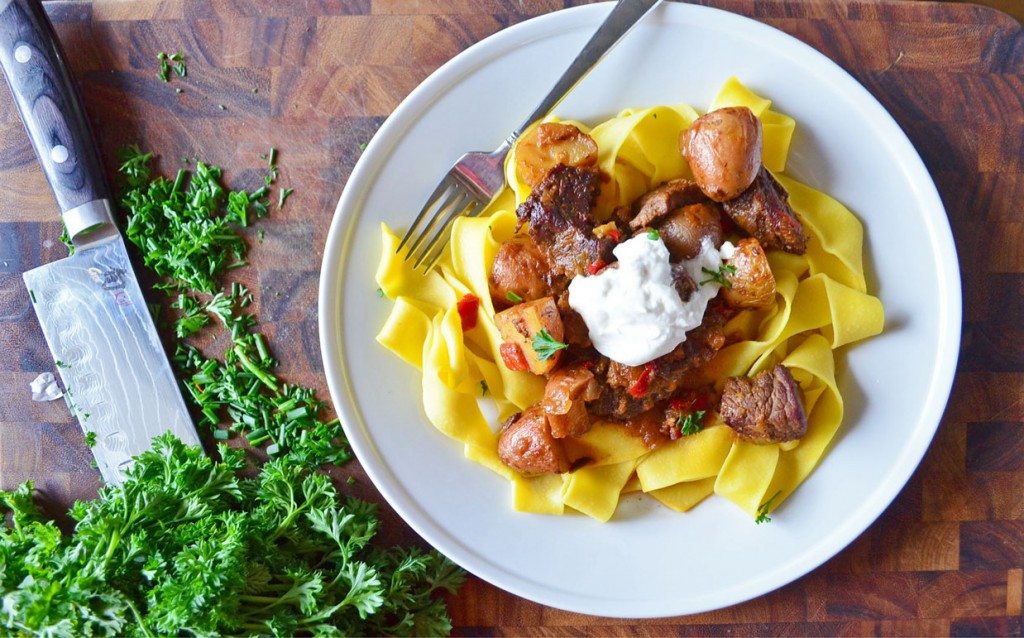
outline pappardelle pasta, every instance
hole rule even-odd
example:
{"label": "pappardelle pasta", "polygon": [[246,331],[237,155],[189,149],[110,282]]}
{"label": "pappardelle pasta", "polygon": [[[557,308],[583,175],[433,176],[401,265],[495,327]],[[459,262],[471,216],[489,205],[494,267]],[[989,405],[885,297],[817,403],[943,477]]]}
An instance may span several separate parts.
{"label": "pappardelle pasta", "polygon": [[[466,457],[510,480],[515,510],[556,515],[576,511],[605,522],[612,517],[623,493],[643,492],[682,513],[712,494],[727,498],[755,518],[780,505],[815,468],[842,422],[844,403],[835,378],[835,349],[882,332],[884,317],[881,301],[867,292],[862,263],[863,231],[859,220],[838,201],[785,175],[786,161],[796,123],[733,78],[726,83],[703,117],[686,104],[627,110],[595,127],[552,119],[523,135],[506,164],[507,187],[481,216],[456,220],[447,252],[429,272],[416,271],[397,254],[398,238],[382,224],[382,255],[376,282],[395,305],[376,339],[422,373],[422,401],[429,422],[463,446]],[[493,401],[503,426],[487,421],[479,401]]]}

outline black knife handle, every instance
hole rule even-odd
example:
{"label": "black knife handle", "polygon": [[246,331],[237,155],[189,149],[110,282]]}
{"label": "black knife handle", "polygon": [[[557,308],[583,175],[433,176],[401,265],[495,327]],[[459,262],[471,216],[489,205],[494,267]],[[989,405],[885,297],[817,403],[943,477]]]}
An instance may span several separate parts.
{"label": "black knife handle", "polygon": [[105,179],[92,133],[57,37],[40,0],[0,0],[0,62],[31,141],[72,236],[90,232],[112,222],[109,213],[110,191]]}

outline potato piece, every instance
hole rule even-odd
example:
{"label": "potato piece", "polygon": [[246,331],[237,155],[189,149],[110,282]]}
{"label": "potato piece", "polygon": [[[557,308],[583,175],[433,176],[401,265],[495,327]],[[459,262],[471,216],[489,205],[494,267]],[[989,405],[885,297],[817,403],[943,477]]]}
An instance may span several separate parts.
{"label": "potato piece", "polygon": [[[496,314],[495,323],[505,343],[515,344],[519,346],[526,360],[530,372],[540,375],[548,374],[559,362],[564,347],[564,327],[554,299],[548,296],[535,301],[519,304]],[[533,344],[543,329],[547,338],[541,336],[537,343],[543,342],[548,346],[539,353]]]}
{"label": "potato piece", "polygon": [[599,396],[600,390],[593,374],[580,363],[557,370],[551,374],[546,385],[544,398],[540,404],[547,415],[552,435],[556,438],[564,438],[568,436],[580,436],[590,429],[591,423],[585,405],[586,401],[592,401]]}
{"label": "potato piece", "polygon": [[505,242],[499,249],[492,266],[489,278],[489,288],[495,306],[505,307],[520,300],[531,301],[551,294],[551,288],[545,274],[551,272],[540,251],[532,239],[527,236],[520,236]]}
{"label": "potato piece", "polygon": [[593,139],[574,125],[550,122],[540,124],[529,131],[519,140],[515,150],[516,172],[521,179],[532,188],[537,186],[546,176],[551,169],[560,164],[583,168],[596,166],[598,157],[598,147]]}
{"label": "potato piece", "polygon": [[707,237],[711,238],[716,248],[721,246],[723,239],[723,230],[717,204],[700,203],[687,206],[672,212],[656,226],[673,260],[693,259],[700,251],[703,238]]}
{"label": "potato piece", "polygon": [[516,418],[514,417],[507,422],[499,436],[497,450],[499,456],[506,465],[527,476],[534,475],[562,473],[568,471],[570,466],[561,442],[552,436],[545,413],[538,404],[529,408]]}
{"label": "potato piece", "polygon": [[762,156],[762,127],[759,119],[747,107],[727,107],[710,112],[699,118],[680,137],[680,151],[688,161],[696,182],[707,196],[716,201],[723,202],[738,196],[752,184],[761,166]]}
{"label": "potato piece", "polygon": [[776,291],[776,283],[764,250],[756,238],[745,238],[739,241],[732,257],[726,260],[726,264],[736,269],[732,272],[726,271],[725,276],[730,285],[722,288],[722,295],[726,302],[734,308],[747,309],[763,308],[774,302]]}

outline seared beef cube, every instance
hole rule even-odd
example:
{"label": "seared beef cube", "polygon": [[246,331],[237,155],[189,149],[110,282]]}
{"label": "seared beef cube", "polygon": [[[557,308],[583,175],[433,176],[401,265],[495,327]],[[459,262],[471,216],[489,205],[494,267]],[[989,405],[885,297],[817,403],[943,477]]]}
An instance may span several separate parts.
{"label": "seared beef cube", "polygon": [[599,179],[596,170],[562,165],[554,167],[516,211],[520,223],[529,222],[528,232],[543,254],[554,275],[568,279],[587,272],[612,261],[612,252],[615,242],[608,237],[598,238],[593,233],[595,222],[592,211],[599,188]]}
{"label": "seared beef cube", "polygon": [[778,248],[790,253],[803,254],[806,250],[806,237],[802,225],[789,205],[787,192],[766,168],[762,167],[757,177],[749,188],[736,198],[723,203],[723,208],[738,226],[756,238],[767,249]]}
{"label": "seared beef cube", "polygon": [[735,430],[741,438],[758,443],[775,443],[801,439],[806,433],[808,425],[799,387],[787,368],[777,364],[772,370],[764,370],[753,377],[732,377],[727,380],[724,387],[719,411],[724,422]]}

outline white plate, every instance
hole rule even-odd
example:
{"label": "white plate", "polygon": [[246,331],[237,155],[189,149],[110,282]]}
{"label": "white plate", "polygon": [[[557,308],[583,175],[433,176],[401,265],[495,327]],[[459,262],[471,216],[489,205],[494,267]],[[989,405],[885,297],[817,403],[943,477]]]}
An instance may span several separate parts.
{"label": "white plate", "polygon": [[405,228],[443,173],[463,151],[493,149],[535,105],[611,8],[608,4],[586,6],[542,16],[495,34],[456,57],[422,83],[386,121],[359,161],[340,199],[327,241],[320,285],[320,337],[329,390],[358,458],[384,497],[419,534],[466,569],[510,592],[550,606],[603,616],[652,617],[700,612],[744,601],[793,581],[834,555],[873,522],[905,484],[931,441],[949,394],[958,351],[961,305],[958,267],[947,219],[933,183],[908,139],[878,102],[837,65],[796,39],[749,19],[701,6],[665,3],[641,24],[557,109],[561,116],[597,123],[624,108],[682,101],[704,109],[727,77],[734,74],[798,123],[787,173],[846,202],[865,223],[869,288],[882,297],[887,313],[886,333],[850,348],[840,375],[848,409],[842,430],[821,465],[774,516],[771,524],[758,526],[726,500],[713,497],[688,514],[676,514],[642,496],[627,497],[610,523],[602,524],[583,516],[548,517],[513,512],[508,482],[462,457],[462,447],[430,427],[422,411],[419,374],[373,340],[392,304],[377,297],[373,277],[379,257],[379,222]]}

